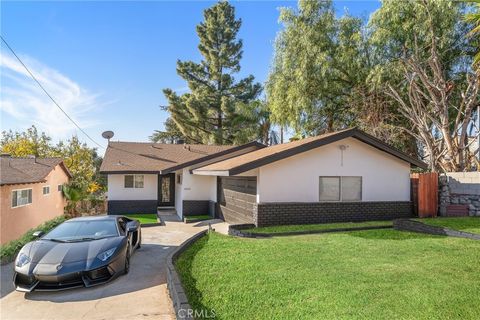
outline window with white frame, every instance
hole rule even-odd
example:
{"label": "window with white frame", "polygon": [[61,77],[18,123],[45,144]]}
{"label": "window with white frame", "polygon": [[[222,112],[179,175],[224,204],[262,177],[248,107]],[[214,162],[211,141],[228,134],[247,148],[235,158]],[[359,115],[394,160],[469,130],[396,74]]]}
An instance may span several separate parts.
{"label": "window with white frame", "polygon": [[44,186],[43,189],[43,195],[49,195],[50,193],[50,186]]}
{"label": "window with white frame", "polygon": [[362,176],[321,176],[319,182],[319,201],[362,201]]}
{"label": "window with white frame", "polygon": [[12,193],[12,208],[23,206],[27,205],[32,203],[32,189],[24,189],[20,190],[13,190]]}
{"label": "window with white frame", "polygon": [[124,187],[127,188],[143,188],[144,186],[144,175],[125,175],[124,178]]}
{"label": "window with white frame", "polygon": [[58,184],[57,187],[57,191],[60,192],[62,191],[63,185],[62,184]]}

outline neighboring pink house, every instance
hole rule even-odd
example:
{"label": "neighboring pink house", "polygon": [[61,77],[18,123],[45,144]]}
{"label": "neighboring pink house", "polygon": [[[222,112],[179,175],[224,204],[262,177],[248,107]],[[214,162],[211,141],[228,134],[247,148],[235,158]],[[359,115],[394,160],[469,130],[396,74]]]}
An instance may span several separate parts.
{"label": "neighboring pink house", "polygon": [[33,157],[23,158],[16,158],[2,153],[0,160],[0,199],[1,203],[0,224],[1,228],[0,239],[0,244],[4,244],[21,236],[28,230],[36,227],[44,222],[63,214],[66,201],[62,192],[62,186],[70,181],[71,175],[60,158],[37,158]]}

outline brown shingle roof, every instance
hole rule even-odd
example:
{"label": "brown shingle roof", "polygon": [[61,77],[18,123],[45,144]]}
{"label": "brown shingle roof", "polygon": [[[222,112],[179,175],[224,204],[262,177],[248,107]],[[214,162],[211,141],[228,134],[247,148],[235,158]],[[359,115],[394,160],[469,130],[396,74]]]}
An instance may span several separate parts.
{"label": "brown shingle roof", "polygon": [[191,165],[237,150],[249,147],[261,147],[264,145],[254,142],[240,146],[194,145],[149,143],[129,142],[110,142],[105,154],[100,170],[101,173],[128,173],[139,172],[160,173],[164,174]]}
{"label": "brown shingle roof", "polygon": [[19,158],[2,155],[0,158],[0,185],[15,184],[32,183],[43,182],[48,174],[59,164],[69,177],[71,177],[71,175],[65,167],[61,158]]}
{"label": "brown shingle roof", "polygon": [[355,138],[376,148],[399,158],[421,168],[426,168],[427,166],[424,162],[411,157],[404,153],[390,146],[376,138],[356,128],[352,128],[314,137],[311,137],[288,143],[276,145],[212,164],[193,170],[196,174],[209,173],[221,175],[235,175],[294,155],[303,152],[343,139],[350,137]]}

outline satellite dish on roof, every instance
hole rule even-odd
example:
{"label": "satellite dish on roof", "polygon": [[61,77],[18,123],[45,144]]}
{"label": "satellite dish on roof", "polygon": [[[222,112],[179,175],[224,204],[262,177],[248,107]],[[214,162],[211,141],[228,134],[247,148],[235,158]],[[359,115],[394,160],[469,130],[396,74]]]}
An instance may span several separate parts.
{"label": "satellite dish on roof", "polygon": [[114,136],[114,132],[112,131],[105,131],[102,133],[102,137],[109,140]]}

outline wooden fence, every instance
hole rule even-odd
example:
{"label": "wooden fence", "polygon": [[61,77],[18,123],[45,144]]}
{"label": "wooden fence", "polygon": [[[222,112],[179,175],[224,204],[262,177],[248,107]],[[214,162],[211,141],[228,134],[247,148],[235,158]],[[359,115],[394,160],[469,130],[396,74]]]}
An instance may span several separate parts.
{"label": "wooden fence", "polygon": [[412,198],[414,213],[421,217],[436,217],[438,210],[438,173],[433,172],[429,173],[417,173],[411,174],[411,188]]}

